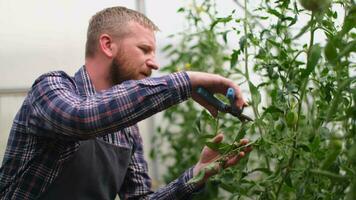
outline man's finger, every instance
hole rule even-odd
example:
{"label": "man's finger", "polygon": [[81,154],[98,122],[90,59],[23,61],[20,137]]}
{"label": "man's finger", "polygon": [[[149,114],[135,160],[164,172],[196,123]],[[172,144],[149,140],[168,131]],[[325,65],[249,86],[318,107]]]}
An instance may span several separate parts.
{"label": "man's finger", "polygon": [[219,143],[223,140],[224,136],[222,133],[220,133],[214,137],[213,140],[214,143]]}
{"label": "man's finger", "polygon": [[235,102],[235,106],[237,106],[237,108],[242,109],[244,108],[242,107],[248,106],[247,102],[244,100],[242,92],[239,86],[236,85],[236,86],[232,88],[235,90],[236,99]]}
{"label": "man's finger", "polygon": [[244,151],[246,153],[247,153],[251,152],[253,148],[250,146],[249,146],[245,148]]}
{"label": "man's finger", "polygon": [[235,165],[240,159],[238,155],[233,156],[232,158],[228,159],[228,160],[225,165],[224,168],[228,168],[227,167]]}
{"label": "man's finger", "polygon": [[244,145],[248,144],[249,140],[245,138],[240,140],[240,145]]}
{"label": "man's finger", "polygon": [[239,151],[238,158],[241,158],[245,156],[245,152],[244,151],[241,151],[240,153]]}

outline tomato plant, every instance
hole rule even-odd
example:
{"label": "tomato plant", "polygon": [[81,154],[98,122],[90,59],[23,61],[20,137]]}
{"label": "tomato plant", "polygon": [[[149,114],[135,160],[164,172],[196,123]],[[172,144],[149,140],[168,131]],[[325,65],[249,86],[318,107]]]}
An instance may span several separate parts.
{"label": "tomato plant", "polygon": [[[197,162],[200,152],[205,144],[219,151],[224,155],[239,150],[233,146],[239,139],[246,137],[253,141],[254,151],[235,167],[224,170],[210,180],[206,185],[206,189],[197,195],[196,199],[344,199],[352,200],[356,198],[356,157],[355,102],[356,92],[355,65],[356,39],[356,6],[353,0],[329,1],[325,0],[307,1],[313,4],[307,5],[305,0],[261,0],[251,3],[245,0],[237,3],[243,7],[244,15],[241,10],[233,9],[228,15],[217,12],[215,0],[200,1],[192,0],[189,6],[181,8],[177,11],[186,17],[187,29],[173,36],[180,41],[178,46],[168,45],[163,49],[173,61],[163,69],[169,72],[180,70],[190,70],[205,71],[220,74],[236,81],[248,95],[250,108],[245,112],[254,118],[253,122],[243,123],[230,115],[221,113],[217,118],[213,118],[199,106],[191,101],[178,105],[164,112],[163,120],[154,139],[155,146],[162,146],[163,142],[170,145],[168,152],[153,148],[152,155],[170,162],[165,178],[167,182],[179,176],[183,171]],[[220,131],[225,134],[224,144],[214,146],[209,140]],[[310,19],[301,24],[303,18]],[[318,8],[307,7],[315,4]]]}

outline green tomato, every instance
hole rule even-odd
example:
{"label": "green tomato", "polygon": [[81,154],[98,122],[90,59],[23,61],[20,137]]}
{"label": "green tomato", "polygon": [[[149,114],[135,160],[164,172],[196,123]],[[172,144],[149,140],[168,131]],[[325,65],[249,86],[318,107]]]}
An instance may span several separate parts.
{"label": "green tomato", "polygon": [[337,50],[335,45],[333,41],[331,40],[330,40],[325,47],[324,52],[326,57],[329,62],[333,62],[337,57]]}
{"label": "green tomato", "polygon": [[329,0],[299,0],[302,6],[306,9],[312,11],[322,11],[326,8],[330,6],[331,1]]}
{"label": "green tomato", "polygon": [[286,115],[285,120],[286,118],[287,125],[290,127],[294,126],[296,124],[298,120],[298,116],[297,112],[293,111],[289,111]]}

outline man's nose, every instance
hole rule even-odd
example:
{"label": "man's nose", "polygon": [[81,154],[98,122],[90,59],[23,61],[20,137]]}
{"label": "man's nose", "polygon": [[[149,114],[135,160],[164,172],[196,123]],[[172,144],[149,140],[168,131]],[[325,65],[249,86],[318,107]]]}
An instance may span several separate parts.
{"label": "man's nose", "polygon": [[159,67],[155,59],[156,58],[152,58],[146,61],[147,66],[155,70],[159,69]]}

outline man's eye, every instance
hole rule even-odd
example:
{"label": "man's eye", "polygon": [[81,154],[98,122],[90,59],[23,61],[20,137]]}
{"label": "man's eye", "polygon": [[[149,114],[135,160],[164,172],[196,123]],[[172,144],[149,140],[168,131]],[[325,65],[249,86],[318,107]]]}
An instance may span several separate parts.
{"label": "man's eye", "polygon": [[145,54],[149,52],[149,49],[144,47],[140,47],[140,49],[141,49],[144,54],[145,52]]}

